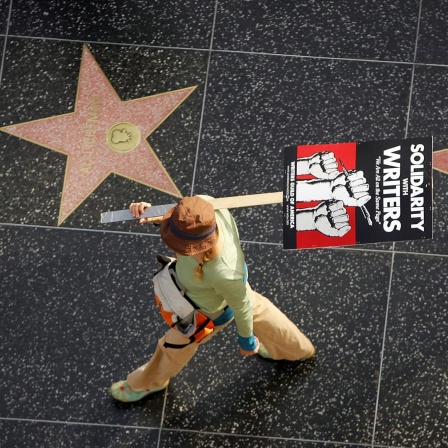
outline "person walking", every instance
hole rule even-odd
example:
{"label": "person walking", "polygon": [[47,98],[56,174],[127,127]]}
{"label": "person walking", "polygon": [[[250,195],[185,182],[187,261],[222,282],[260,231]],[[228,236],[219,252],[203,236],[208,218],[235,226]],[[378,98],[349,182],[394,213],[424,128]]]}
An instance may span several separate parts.
{"label": "person walking", "polygon": [[[234,320],[237,328],[239,349],[242,356],[247,357],[257,354],[267,359],[298,361],[312,358],[315,354],[315,348],[309,339],[268,299],[252,290],[247,280],[247,268],[241,247],[236,223],[228,210],[224,209],[215,211],[207,196],[185,197],[161,218],[140,218],[140,224],[152,222],[160,225],[161,238],[168,248],[176,254],[176,274],[187,295],[214,324],[213,331],[197,343],[186,343],[186,338],[174,328],[169,329],[165,335],[159,339],[156,351],[149,361],[129,374],[126,379],[113,384],[109,390],[113,398],[123,402],[134,402],[167,387],[171,378],[178,374],[194,355],[200,346],[208,341]],[[134,218],[138,218],[151,205],[145,202],[131,203],[130,208]]]}

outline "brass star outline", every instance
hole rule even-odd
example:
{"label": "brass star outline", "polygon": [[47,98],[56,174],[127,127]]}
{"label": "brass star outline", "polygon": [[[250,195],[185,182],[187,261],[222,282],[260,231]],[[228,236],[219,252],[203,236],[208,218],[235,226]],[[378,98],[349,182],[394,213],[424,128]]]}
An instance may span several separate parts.
{"label": "brass star outline", "polygon": [[[195,86],[140,98],[123,101],[117,93],[92,55],[89,49],[84,44],[81,61],[74,112],[2,127],[0,131],[10,134],[68,156],[67,160],[58,221],[58,226],[70,216],[110,174],[114,173],[121,176],[178,197],[183,196],[149,144],[147,139],[188,97],[198,87]],[[108,135],[113,127],[124,127],[131,125],[128,136],[142,134],[136,146],[125,151],[119,151]],[[106,110],[99,113],[100,107]],[[91,144],[94,139],[96,144]]]}

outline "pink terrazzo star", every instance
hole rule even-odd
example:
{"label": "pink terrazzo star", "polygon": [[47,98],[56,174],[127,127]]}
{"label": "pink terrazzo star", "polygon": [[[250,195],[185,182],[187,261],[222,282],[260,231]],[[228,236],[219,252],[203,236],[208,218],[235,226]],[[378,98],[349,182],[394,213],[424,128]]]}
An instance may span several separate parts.
{"label": "pink terrazzo star", "polygon": [[106,178],[109,174],[114,173],[178,197],[182,195],[145,139],[195,90],[196,86],[133,100],[125,101],[121,100],[86,46],[83,50],[76,102],[75,112],[25,123],[3,127],[0,130],[64,154],[68,156],[58,223],[59,226]]}
{"label": "pink terrazzo star", "polygon": [[442,149],[444,150],[435,151],[433,154],[433,168],[445,173],[448,174],[448,149]]}

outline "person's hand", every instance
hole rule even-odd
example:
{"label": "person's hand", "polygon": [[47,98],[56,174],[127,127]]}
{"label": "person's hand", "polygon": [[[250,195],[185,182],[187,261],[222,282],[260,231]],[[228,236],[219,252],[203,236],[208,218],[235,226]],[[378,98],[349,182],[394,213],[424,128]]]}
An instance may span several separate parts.
{"label": "person's hand", "polygon": [[369,192],[369,187],[362,171],[349,171],[347,175],[343,173],[339,174],[335,179],[331,180],[331,188],[333,199],[343,201],[344,205],[349,206],[357,206],[359,207],[363,205],[371,199]]}
{"label": "person's hand", "polygon": [[[144,213],[147,208],[151,206],[151,204],[146,202],[140,202],[136,203],[131,203],[129,208],[132,214],[133,218],[137,218],[142,214]],[[143,218],[139,220],[139,223],[142,224],[150,223],[159,224],[162,222],[162,217],[154,217],[152,218]]]}
{"label": "person's hand", "polygon": [[240,347],[240,352],[243,357],[247,357],[252,356],[258,353],[258,352],[260,345],[258,338],[255,335],[254,338],[256,342],[256,347],[253,351],[249,351],[245,350]]}

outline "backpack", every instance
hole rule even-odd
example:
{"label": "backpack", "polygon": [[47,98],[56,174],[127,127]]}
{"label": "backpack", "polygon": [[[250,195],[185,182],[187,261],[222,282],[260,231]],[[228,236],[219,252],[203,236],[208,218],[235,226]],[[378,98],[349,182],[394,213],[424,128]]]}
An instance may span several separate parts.
{"label": "backpack", "polygon": [[214,327],[213,321],[200,311],[198,306],[188,297],[178,279],[176,272],[176,259],[158,254],[156,257],[162,267],[153,275],[153,280],[156,303],[163,318],[170,327],[180,332],[189,342],[182,346],[167,344],[173,348],[181,348],[193,343],[198,343],[205,337],[213,331]]}

